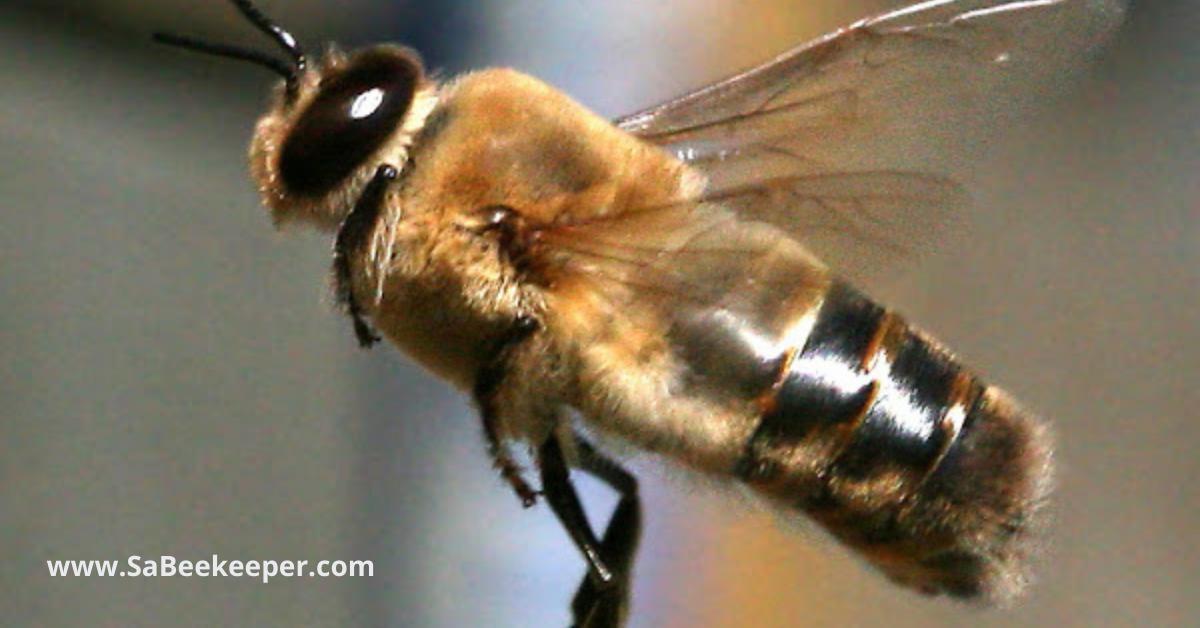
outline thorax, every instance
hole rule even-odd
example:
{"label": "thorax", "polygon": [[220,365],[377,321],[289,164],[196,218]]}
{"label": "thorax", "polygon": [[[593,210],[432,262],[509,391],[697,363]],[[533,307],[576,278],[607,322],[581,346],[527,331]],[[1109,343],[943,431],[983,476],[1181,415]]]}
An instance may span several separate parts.
{"label": "thorax", "polygon": [[466,389],[506,326],[522,314],[543,318],[547,292],[555,290],[549,273],[528,272],[515,266],[509,252],[482,225],[480,217],[490,207],[510,207],[532,231],[551,229],[676,200],[690,183],[687,169],[669,154],[626,134],[542,82],[509,70],[491,70],[466,76],[442,88],[439,103],[428,119],[374,229],[368,249],[356,266],[354,289],[380,331],[433,372]]}

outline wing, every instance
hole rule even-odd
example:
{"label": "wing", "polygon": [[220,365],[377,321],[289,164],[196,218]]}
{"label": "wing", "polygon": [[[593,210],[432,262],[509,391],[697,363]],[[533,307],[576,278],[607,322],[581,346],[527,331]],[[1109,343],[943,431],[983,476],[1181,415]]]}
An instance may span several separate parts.
{"label": "wing", "polygon": [[[712,380],[697,393],[729,395],[743,404],[773,385],[779,361],[793,344],[797,321],[822,297],[830,279],[827,269],[806,249],[777,227],[744,218],[721,204],[691,200],[645,211],[630,212],[584,223],[550,226],[538,234],[548,297],[558,302],[548,309],[559,321],[553,324],[589,352],[606,343],[638,356],[669,358],[673,378],[665,384],[684,397],[688,386]],[[667,344],[667,350],[641,351],[660,342]],[[581,331],[599,325],[598,331]]]}
{"label": "wing", "polygon": [[890,260],[911,256],[935,241],[967,204],[967,196],[956,182],[969,179],[971,163],[999,122],[1011,119],[1080,66],[1105,42],[1124,14],[1125,0],[935,0],[863,21],[784,54],[766,64],[682,97],[615,121],[622,129],[669,149],[708,175],[705,199],[717,200],[737,213],[781,227],[837,269],[861,281]]}

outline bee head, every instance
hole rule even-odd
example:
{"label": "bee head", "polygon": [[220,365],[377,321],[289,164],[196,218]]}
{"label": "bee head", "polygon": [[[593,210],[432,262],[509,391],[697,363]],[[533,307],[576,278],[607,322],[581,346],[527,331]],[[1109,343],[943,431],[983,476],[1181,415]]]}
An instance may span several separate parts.
{"label": "bee head", "polygon": [[314,66],[292,36],[244,0],[230,0],[250,22],[272,38],[288,55],[287,62],[256,50],[206,42],[169,34],[154,34],[158,42],[254,63],[280,74],[284,80],[277,88],[270,109],[258,122],[249,150],[251,173],[276,225],[305,221],[325,229],[335,229],[349,212],[357,196],[380,164],[386,163],[402,170],[413,141],[436,102],[436,84],[426,76],[418,54],[400,46],[375,46],[348,53],[332,49]]}

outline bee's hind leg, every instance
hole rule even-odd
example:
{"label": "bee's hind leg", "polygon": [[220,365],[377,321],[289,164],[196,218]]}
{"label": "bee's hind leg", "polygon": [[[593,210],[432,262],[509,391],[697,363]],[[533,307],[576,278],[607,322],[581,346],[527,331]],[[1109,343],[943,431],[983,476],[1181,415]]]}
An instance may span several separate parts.
{"label": "bee's hind leg", "polygon": [[615,463],[602,456],[583,440],[578,438],[578,468],[603,481],[620,494],[620,500],[601,540],[597,539],[585,516],[574,488],[570,481],[561,446],[556,437],[552,437],[538,450],[544,496],[588,562],[589,569],[572,602],[574,628],[616,628],[622,624],[627,610],[630,572],[640,533],[641,511],[635,478]]}

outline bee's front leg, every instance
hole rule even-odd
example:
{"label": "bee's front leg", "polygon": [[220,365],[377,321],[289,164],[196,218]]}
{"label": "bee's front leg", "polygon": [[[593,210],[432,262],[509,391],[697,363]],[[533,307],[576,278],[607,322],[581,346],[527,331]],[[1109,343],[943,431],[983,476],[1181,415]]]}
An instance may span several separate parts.
{"label": "bee's front leg", "polygon": [[334,246],[333,274],[335,298],[351,318],[360,347],[369,348],[381,339],[362,316],[361,307],[355,299],[351,282],[351,259],[362,253],[367,237],[375,226],[381,213],[389,184],[397,178],[399,170],[388,164],[381,164],[351,210],[339,227]]}

